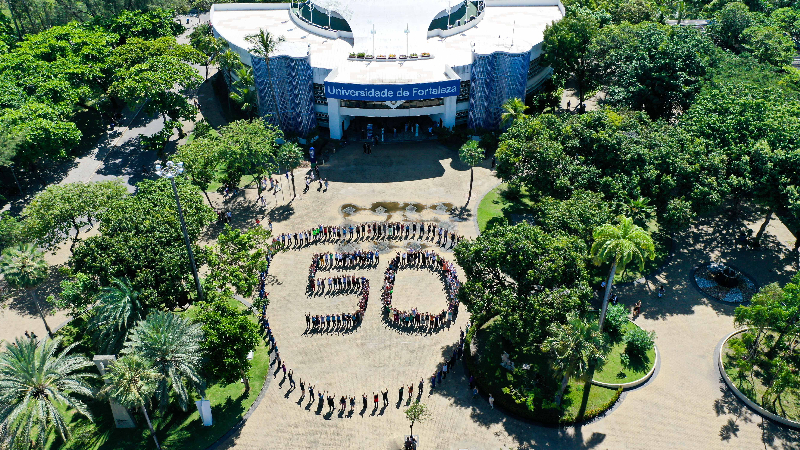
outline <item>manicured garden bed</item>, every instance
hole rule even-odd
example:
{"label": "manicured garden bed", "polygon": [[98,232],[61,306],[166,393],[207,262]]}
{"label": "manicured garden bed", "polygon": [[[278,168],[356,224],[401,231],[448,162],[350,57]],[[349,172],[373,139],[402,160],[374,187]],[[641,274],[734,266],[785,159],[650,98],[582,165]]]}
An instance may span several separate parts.
{"label": "manicured garden bed", "polygon": [[604,365],[594,373],[593,380],[605,383],[614,384],[620,384],[629,383],[640,379],[649,373],[655,364],[656,360],[655,355],[655,348],[650,349],[642,361],[633,362],[629,365],[625,365],[622,360],[622,356],[625,350],[626,343],[623,340],[624,333],[637,327],[633,322],[627,322],[621,331],[612,337],[612,346],[608,354]]}
{"label": "manicured garden bed", "polygon": [[[768,389],[764,382],[766,374],[764,368],[757,364],[752,376],[739,377],[739,371],[732,356],[731,340],[743,337],[739,334],[733,336],[725,342],[721,349],[723,368],[733,384],[740,392],[757,405],[776,415],[795,422],[800,422],[800,393],[787,389],[782,394],[779,401],[764,403],[763,398]],[[775,333],[769,332],[762,342],[762,354],[768,350],[766,343],[770,341],[770,337],[774,339]],[[768,364],[767,360],[763,360],[763,364]]]}
{"label": "manicured garden bed", "polygon": [[[562,424],[586,421],[598,416],[610,408],[619,398],[622,389],[611,389],[593,385],[589,382],[571,379],[567,388],[560,409],[552,403],[560,381],[553,378],[547,368],[548,361],[543,357],[532,357],[528,359],[516,355],[501,336],[497,321],[490,320],[481,329],[471,329],[467,345],[474,345],[475,353],[466,355],[465,362],[470,372],[474,375],[480,391],[487,396],[490,392],[495,398],[496,405],[521,418],[547,424]],[[501,366],[501,356],[504,351],[509,353],[516,366],[513,372]],[[530,369],[524,371],[523,364],[530,364]]]}
{"label": "manicured garden bed", "polygon": [[[262,342],[255,351],[250,376],[251,391],[245,396],[243,383],[219,384],[211,383],[206,390],[206,399],[210,400],[214,423],[209,427],[203,427],[193,402],[200,399],[195,394],[190,406],[186,412],[180,410],[174,401],[163,412],[159,412],[155,404],[148,409],[157,437],[163,448],[173,450],[180,449],[193,450],[206,448],[220,438],[240,420],[257,398],[263,386],[269,371],[269,355],[266,347]],[[154,443],[142,415],[137,412],[133,415],[139,427],[134,429],[119,429],[115,428],[108,401],[96,400],[89,403],[95,422],[93,423],[80,416],[75,416],[72,410],[68,410],[69,424],[73,432],[73,437],[66,446],[60,438],[52,438],[48,444],[48,449],[115,450],[154,449]],[[192,317],[193,310],[190,309],[182,314]],[[237,307],[244,308],[240,303],[236,302]]]}

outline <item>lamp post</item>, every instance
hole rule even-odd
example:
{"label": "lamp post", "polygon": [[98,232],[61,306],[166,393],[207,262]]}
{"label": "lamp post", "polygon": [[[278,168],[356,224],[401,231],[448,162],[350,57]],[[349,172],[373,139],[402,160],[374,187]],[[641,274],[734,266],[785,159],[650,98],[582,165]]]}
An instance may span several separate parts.
{"label": "lamp post", "polygon": [[375,57],[377,56],[375,53],[375,38],[376,32],[374,24],[373,23],[373,27],[370,33],[372,34],[373,39],[373,50],[372,54],[374,58]]}
{"label": "lamp post", "polygon": [[407,26],[403,33],[405,33],[407,38],[407,42],[406,55],[410,54],[409,53],[409,36],[410,32],[408,23],[407,22]]}
{"label": "lamp post", "polygon": [[175,177],[183,173],[184,169],[182,162],[175,163],[168,161],[165,168],[158,164],[155,166],[156,170],[155,172],[158,176],[166,178],[170,180],[177,207],[183,235],[191,267],[195,282],[199,301],[203,301],[204,297],[193,254],[179,198],[175,182]]}

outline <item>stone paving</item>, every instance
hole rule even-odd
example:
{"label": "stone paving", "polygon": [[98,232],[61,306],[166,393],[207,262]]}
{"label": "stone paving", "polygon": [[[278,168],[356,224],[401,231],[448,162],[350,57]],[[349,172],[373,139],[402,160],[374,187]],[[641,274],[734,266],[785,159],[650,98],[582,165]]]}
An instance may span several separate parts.
{"label": "stone paving", "polygon": [[[425,390],[420,399],[433,411],[430,421],[414,426],[423,449],[561,448],[634,449],[798,448],[800,434],[768,423],[744,409],[723,386],[713,360],[714,347],[732,329],[733,306],[706,299],[688,280],[692,267],[713,258],[729,262],[749,272],[761,285],[774,281],[786,282],[795,270],[788,252],[794,239],[776,220],[768,227],[768,244],[760,251],[734,250],[735,235],[745,226],[756,228],[764,218],[750,216],[742,223],[713,218],[704,219],[678,240],[675,257],[653,281],[625,286],[617,291],[628,307],[640,299],[644,302],[637,323],[649,330],[655,330],[662,361],[659,373],[646,387],[626,393],[620,405],[605,418],[579,427],[549,428],[524,423],[491,409],[483,397],[473,399],[460,368],[436,391]],[[277,373],[262,402],[242,429],[226,442],[225,448],[343,448],[364,449],[399,448],[409,426],[398,403],[398,386],[418,382],[420,377],[431,373],[449,351],[467,317],[462,314],[453,328],[433,335],[408,335],[386,327],[380,320],[377,293],[385,261],[375,270],[360,272],[371,279],[372,293],[363,326],[351,333],[336,335],[306,335],[303,314],[353,307],[356,298],[309,298],[303,291],[311,254],[334,247],[320,245],[279,255],[273,266],[269,316],[283,358],[297,376],[337,395],[356,395],[356,411],[330,414],[288,387]],[[378,146],[370,157],[354,145],[341,150],[320,171],[332,182],[327,193],[313,190],[290,203],[275,202],[269,206],[276,233],[305,229],[312,224],[336,224],[351,220],[374,220],[360,212],[345,220],[340,206],[351,203],[365,207],[379,201],[464,204],[470,171],[453,161],[457,153],[429,143],[412,145],[392,144]],[[400,271],[394,301],[399,306],[444,305],[440,282],[427,272]],[[462,222],[456,222],[459,233],[473,237],[477,231],[472,219],[478,201],[497,181],[486,168],[476,168],[475,193]],[[372,410],[372,393],[384,388],[389,389],[389,406]],[[658,283],[665,283],[669,295],[659,300],[655,292]],[[365,391],[370,398],[368,410],[361,412],[361,394]]]}

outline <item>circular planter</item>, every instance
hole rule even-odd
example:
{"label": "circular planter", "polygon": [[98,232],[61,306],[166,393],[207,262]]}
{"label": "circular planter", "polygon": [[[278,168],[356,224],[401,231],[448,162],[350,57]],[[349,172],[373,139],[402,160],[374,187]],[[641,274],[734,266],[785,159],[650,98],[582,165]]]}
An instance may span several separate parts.
{"label": "circular planter", "polygon": [[[647,374],[640,378],[640,379],[624,383],[609,383],[593,380],[592,383],[598,386],[615,389],[620,388],[627,390],[634,389],[642,386],[650,380],[656,372],[656,370],[659,366],[660,362],[660,355],[654,342],[655,359],[653,365],[653,366]],[[634,322],[630,321],[635,327],[642,328]]]}
{"label": "circular planter", "polygon": [[721,340],[715,350],[715,359],[720,373],[726,385],[736,397],[757,413],[762,416],[770,420],[795,429],[800,429],[800,422],[793,421],[777,415],[765,409],[751,400],[738,389],[727,374],[724,369],[722,349],[727,341],[734,336],[748,330],[748,328],[735,331],[731,333]]}

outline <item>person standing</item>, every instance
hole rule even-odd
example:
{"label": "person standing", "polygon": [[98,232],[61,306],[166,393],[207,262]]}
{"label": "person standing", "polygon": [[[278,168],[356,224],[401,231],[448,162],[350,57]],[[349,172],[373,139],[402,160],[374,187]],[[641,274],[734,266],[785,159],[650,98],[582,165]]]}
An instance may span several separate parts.
{"label": "person standing", "polygon": [[494,410],[494,405],[493,407],[494,402],[494,398],[491,393],[488,400],[492,410],[493,408]]}
{"label": "person standing", "polygon": [[379,400],[378,399],[378,395],[377,393],[373,393],[374,403],[374,408],[376,409],[378,408],[378,404]]}
{"label": "person standing", "polygon": [[399,391],[398,396],[399,394],[398,402],[402,402],[403,398],[404,388],[404,386],[401,386],[399,389]]}
{"label": "person standing", "polygon": [[384,406],[388,406],[389,401],[388,398],[388,389],[384,389],[386,390],[382,391],[383,403]]}

